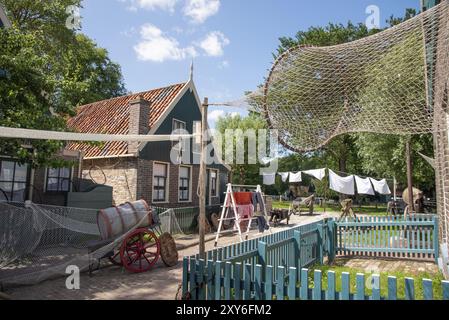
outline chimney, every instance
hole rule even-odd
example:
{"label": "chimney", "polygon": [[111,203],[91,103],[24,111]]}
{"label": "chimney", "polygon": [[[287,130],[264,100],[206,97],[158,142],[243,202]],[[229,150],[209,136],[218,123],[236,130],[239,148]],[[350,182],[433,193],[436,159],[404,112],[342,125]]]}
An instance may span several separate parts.
{"label": "chimney", "polygon": [[[130,101],[129,114],[129,135],[144,135],[149,132],[149,128],[150,106],[150,102],[144,99],[142,95]],[[128,147],[128,153],[133,154],[137,154],[140,142],[129,142]]]}

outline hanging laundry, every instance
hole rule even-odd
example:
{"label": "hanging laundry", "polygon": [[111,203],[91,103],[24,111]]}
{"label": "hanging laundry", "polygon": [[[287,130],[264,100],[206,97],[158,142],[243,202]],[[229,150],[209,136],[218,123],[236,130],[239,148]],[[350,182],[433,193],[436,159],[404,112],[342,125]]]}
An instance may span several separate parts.
{"label": "hanging laundry", "polygon": [[263,174],[263,184],[266,185],[273,185],[275,184],[275,180],[276,174],[274,173],[272,174]]}
{"label": "hanging laundry", "polygon": [[358,194],[364,194],[371,195],[375,195],[375,193],[369,178],[360,178],[359,176],[355,175],[354,175],[356,183],[357,191]]}
{"label": "hanging laundry", "polygon": [[388,195],[392,193],[391,192],[385,178],[379,181],[372,178],[369,178],[371,181],[374,187],[374,190],[380,194],[384,195]]}
{"label": "hanging laundry", "polygon": [[289,175],[290,179],[289,177],[289,182],[292,183],[297,183],[302,181],[302,177],[301,172],[297,172],[297,173],[290,172]]}
{"label": "hanging laundry", "polygon": [[234,195],[234,199],[236,203],[236,205],[247,205],[251,204],[252,200],[252,193],[250,192],[234,192],[233,195]]}
{"label": "hanging laundry", "polygon": [[289,176],[289,172],[279,172],[278,174],[281,176],[282,182],[287,182],[287,180]]}
{"label": "hanging laundry", "polygon": [[252,195],[252,203],[254,207],[254,212],[260,212],[264,213],[265,212],[265,208],[263,198],[261,193],[259,192],[253,192]]}
{"label": "hanging laundry", "polygon": [[238,219],[240,220],[240,228],[242,232],[246,232],[246,231],[251,220],[254,212],[254,208],[252,204],[247,204],[249,205],[238,205],[236,206]]}
{"label": "hanging laundry", "polygon": [[341,177],[336,174],[331,170],[329,168],[329,180],[330,186],[329,184],[330,189],[331,189],[337,192],[348,195],[353,195],[355,194],[354,181],[354,177],[353,175],[346,177]]}
{"label": "hanging laundry", "polygon": [[323,169],[319,169],[303,171],[303,173],[314,177],[319,180],[322,181],[325,176],[326,172],[324,171],[326,170],[324,167]]}

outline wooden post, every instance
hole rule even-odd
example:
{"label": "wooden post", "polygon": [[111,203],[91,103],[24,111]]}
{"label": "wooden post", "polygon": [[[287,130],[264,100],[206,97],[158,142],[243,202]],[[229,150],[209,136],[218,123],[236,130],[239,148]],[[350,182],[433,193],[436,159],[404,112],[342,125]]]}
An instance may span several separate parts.
{"label": "wooden post", "polygon": [[412,164],[411,151],[411,146],[410,141],[411,143],[411,139],[410,136],[407,140],[406,145],[406,152],[407,172],[408,193],[409,197],[409,208],[408,212],[410,216],[414,211],[413,190],[413,181],[412,174],[413,168]]}
{"label": "wooden post", "polygon": [[201,259],[205,259],[205,234],[206,212],[206,179],[207,175],[206,160],[206,152],[207,142],[205,136],[207,128],[208,99],[209,98],[204,98],[201,111],[202,112],[201,131],[201,158],[200,162],[199,185],[199,206],[200,210],[199,217],[199,255]]}

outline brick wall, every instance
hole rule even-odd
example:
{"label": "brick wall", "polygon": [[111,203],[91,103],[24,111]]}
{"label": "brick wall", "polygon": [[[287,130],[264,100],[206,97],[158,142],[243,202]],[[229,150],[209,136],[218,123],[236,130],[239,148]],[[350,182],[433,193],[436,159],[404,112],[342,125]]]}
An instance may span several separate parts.
{"label": "brick wall", "polygon": [[[192,173],[191,190],[191,202],[180,202],[178,197],[179,197],[178,191],[179,185],[179,165],[169,164],[168,193],[168,202],[162,203],[153,203],[152,199],[153,175],[153,165],[154,161],[149,160],[139,159],[138,162],[137,187],[137,199],[144,199],[148,203],[157,206],[174,208],[183,207],[195,207],[199,206],[199,199],[197,195],[199,172],[199,165],[191,166]],[[220,204],[220,197],[213,197],[210,204]],[[219,189],[219,194],[225,191],[220,189]]]}
{"label": "brick wall", "polygon": [[[162,203],[153,203],[152,199],[153,175],[153,165],[154,161],[134,158],[117,158],[115,159],[84,160],[83,165],[82,178],[87,179],[91,179],[100,184],[105,184],[113,187],[113,194],[114,204],[118,205],[128,201],[133,201],[143,199],[149,204],[157,206],[170,208],[189,207],[195,207],[199,206],[199,199],[197,194],[199,171],[199,165],[192,166],[191,197],[191,202],[180,202],[178,198],[178,192],[179,166],[169,163],[168,194],[168,202]],[[220,197],[211,198],[211,205],[220,204]],[[219,188],[219,194],[225,191]],[[105,182],[104,174],[107,177]],[[91,168],[90,172],[89,176],[89,168]]]}
{"label": "brick wall", "polygon": [[135,201],[136,199],[138,177],[137,172],[138,162],[136,158],[115,158],[113,159],[84,160],[83,163],[82,178],[86,179],[90,179],[99,184],[105,184],[113,187],[113,200],[115,206],[130,201]]}

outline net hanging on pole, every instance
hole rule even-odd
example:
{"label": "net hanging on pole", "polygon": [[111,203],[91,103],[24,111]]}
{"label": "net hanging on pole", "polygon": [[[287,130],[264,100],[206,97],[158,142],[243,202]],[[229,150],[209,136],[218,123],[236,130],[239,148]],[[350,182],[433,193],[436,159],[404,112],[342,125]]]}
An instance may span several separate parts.
{"label": "net hanging on pole", "polygon": [[431,99],[436,89],[436,65],[426,54],[426,50],[431,52],[439,45],[449,50],[447,28],[448,5],[446,1],[440,5],[401,24],[369,37],[348,43],[329,47],[308,47],[304,46],[293,48],[281,55],[274,64],[265,84],[262,110],[271,128],[279,130],[280,142],[290,150],[301,152],[318,149],[340,134],[355,132],[389,133],[404,135],[434,132],[433,118],[434,110]]}

